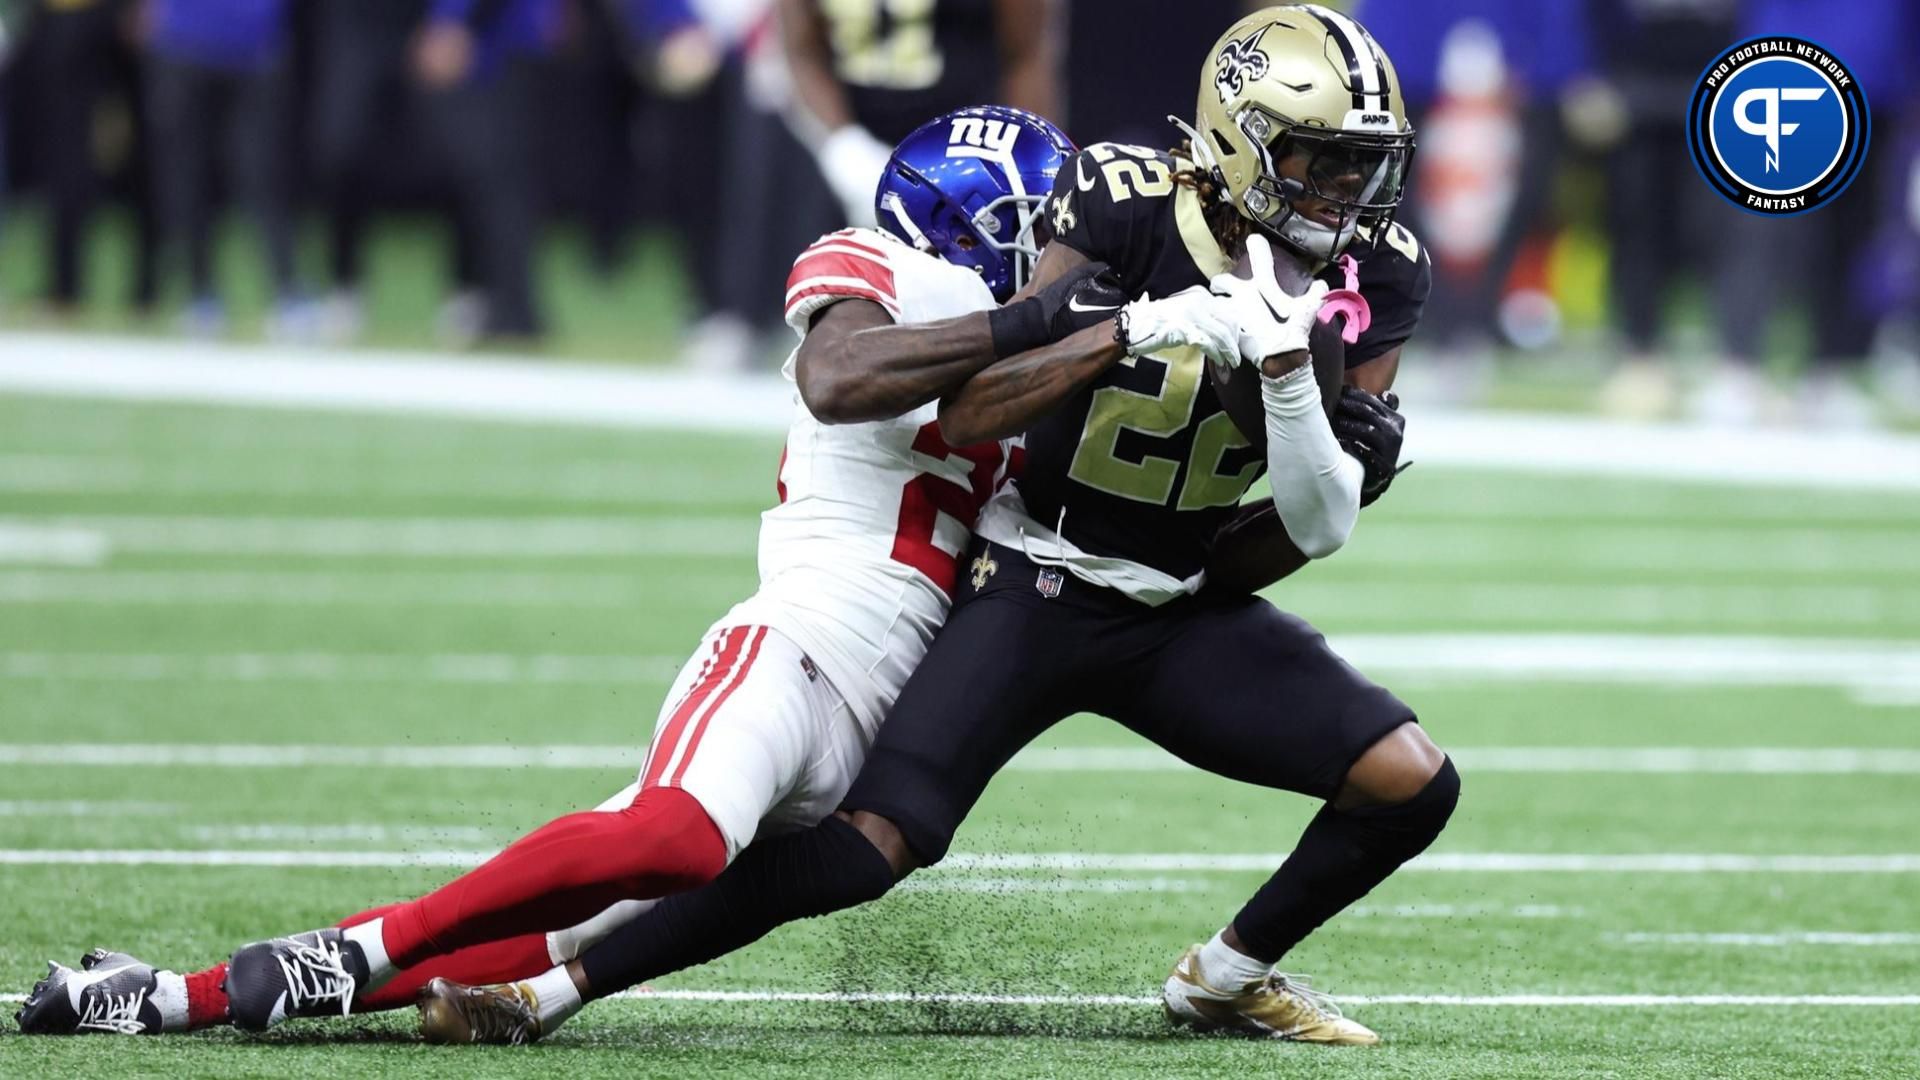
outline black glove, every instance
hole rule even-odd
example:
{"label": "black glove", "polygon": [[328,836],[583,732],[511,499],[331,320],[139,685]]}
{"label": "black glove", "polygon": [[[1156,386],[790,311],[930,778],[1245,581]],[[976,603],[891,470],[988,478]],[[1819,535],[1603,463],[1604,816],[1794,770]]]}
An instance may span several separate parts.
{"label": "black glove", "polygon": [[1395,477],[1412,463],[1399,464],[1406,419],[1397,411],[1398,397],[1390,391],[1380,398],[1361,388],[1344,386],[1333,417],[1332,428],[1343,450],[1361,463],[1364,470],[1360,504],[1368,506],[1388,489]]}
{"label": "black glove", "polygon": [[988,312],[995,357],[1001,359],[1053,343],[1077,330],[1112,318],[1127,300],[1104,262],[1088,262],[1075,267],[1028,298]]}

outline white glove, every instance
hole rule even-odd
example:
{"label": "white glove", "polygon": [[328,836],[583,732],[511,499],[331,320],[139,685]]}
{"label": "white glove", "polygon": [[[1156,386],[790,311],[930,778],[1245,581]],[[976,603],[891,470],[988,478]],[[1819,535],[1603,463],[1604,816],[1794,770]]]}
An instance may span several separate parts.
{"label": "white glove", "polygon": [[861,126],[847,125],[833,132],[817,147],[817,161],[824,177],[843,207],[850,226],[870,227],[876,224],[875,205],[877,188],[892,153],[891,149]]}
{"label": "white glove", "polygon": [[1194,286],[1165,298],[1134,300],[1121,310],[1127,355],[1140,356],[1182,347],[1197,347],[1211,363],[1232,364],[1239,359],[1239,328],[1229,304],[1200,286]]}
{"label": "white glove", "polygon": [[1212,292],[1229,303],[1237,326],[1238,359],[1257,366],[1268,357],[1308,349],[1309,338],[1330,287],[1316,278],[1302,296],[1289,296],[1279,284],[1274,267],[1274,254],[1268,239],[1256,233],[1246,240],[1253,276],[1246,280],[1227,272],[1211,278]]}

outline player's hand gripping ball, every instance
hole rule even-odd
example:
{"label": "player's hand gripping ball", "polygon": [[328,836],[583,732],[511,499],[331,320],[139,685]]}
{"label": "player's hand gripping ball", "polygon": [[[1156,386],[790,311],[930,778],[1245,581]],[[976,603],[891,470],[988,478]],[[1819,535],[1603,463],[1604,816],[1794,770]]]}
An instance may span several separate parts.
{"label": "player's hand gripping ball", "polygon": [[[1264,406],[1260,395],[1260,364],[1244,362],[1230,367],[1208,365],[1220,402],[1242,434],[1257,446],[1265,444]],[[1252,283],[1255,276],[1255,247],[1264,249],[1266,270],[1277,287],[1297,301],[1316,283],[1306,264],[1290,251],[1274,249],[1265,238],[1255,235],[1240,254],[1229,273],[1215,277],[1216,292],[1223,278],[1230,277]],[[1307,344],[1324,405],[1330,420],[1340,399],[1340,389],[1344,373],[1346,345],[1336,323],[1319,323],[1316,312]]]}

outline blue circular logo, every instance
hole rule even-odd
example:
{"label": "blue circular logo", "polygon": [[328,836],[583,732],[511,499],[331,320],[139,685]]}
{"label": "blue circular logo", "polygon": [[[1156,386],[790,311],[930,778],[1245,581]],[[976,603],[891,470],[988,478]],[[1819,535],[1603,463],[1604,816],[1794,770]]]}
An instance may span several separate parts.
{"label": "blue circular logo", "polygon": [[1714,190],[1747,212],[1789,216],[1814,209],[1840,194],[1858,173],[1865,158],[1871,127],[1864,93],[1849,68],[1819,45],[1801,38],[1768,36],[1737,43],[1708,65],[1695,89],[1688,113],[1689,142],[1696,167]]}

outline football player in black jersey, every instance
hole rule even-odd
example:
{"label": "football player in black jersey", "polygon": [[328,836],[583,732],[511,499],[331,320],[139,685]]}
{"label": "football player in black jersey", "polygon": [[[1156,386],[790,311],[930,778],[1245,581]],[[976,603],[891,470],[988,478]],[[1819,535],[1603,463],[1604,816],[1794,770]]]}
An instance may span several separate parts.
{"label": "football player in black jersey", "polygon": [[992,100],[1043,116],[1059,116],[1057,33],[1046,0],[779,0],[779,21],[799,115],[817,129],[809,139],[822,173],[847,213],[850,224],[872,226],[874,188],[895,144],[932,117]]}
{"label": "football player in black jersey", "polygon": [[[720,956],[789,921],[876,899],[913,868],[939,862],[959,824],[997,770],[1050,725],[1083,710],[1112,718],[1194,765],[1227,777],[1325,800],[1284,864],[1217,935],[1183,955],[1163,988],[1174,1022],[1262,1037],[1340,1044],[1372,1044],[1378,1037],[1301,981],[1272,970],[1291,947],[1427,847],[1445,825],[1458,799],[1459,777],[1404,704],[1345,664],[1310,625],[1241,590],[1207,586],[1209,567],[1234,548],[1239,582],[1268,581],[1344,542],[1359,504],[1383,491],[1396,472],[1402,423],[1386,390],[1429,288],[1429,265],[1412,236],[1391,221],[1413,145],[1391,64],[1363,28],[1324,7],[1269,8],[1234,24],[1206,58],[1190,144],[1178,154],[1096,144],[1061,173],[1048,207],[1054,232],[1035,277],[1042,284],[1089,261],[1106,262],[1129,297],[1209,285],[1237,306],[1242,359],[1258,366],[1259,421],[1236,424],[1193,347],[1111,359],[1105,371],[1071,385],[1017,359],[986,368],[943,404],[942,422],[962,441],[1026,431],[1026,471],[983,514],[950,619],[896,703],[838,814],[813,829],[755,842],[709,887],[669,898],[589,951],[569,969],[586,999]],[[1298,325],[1331,285],[1344,315],[1346,387],[1329,428]],[[1274,474],[1270,527],[1245,526],[1239,504],[1264,467]],[[1297,260],[1326,283],[1285,296],[1277,277]],[[1244,254],[1253,276],[1241,281],[1229,269]]]}

